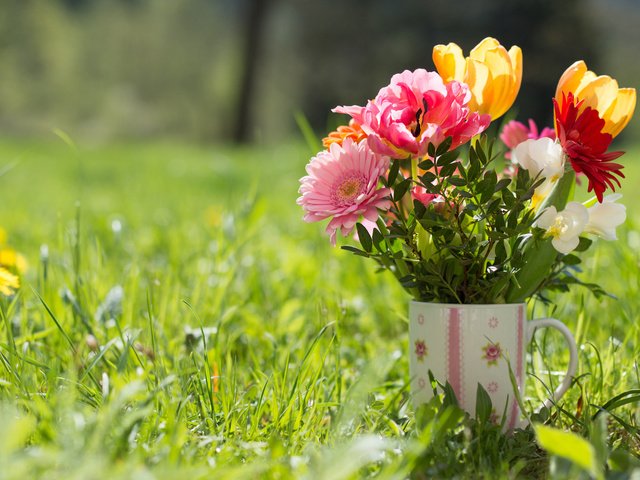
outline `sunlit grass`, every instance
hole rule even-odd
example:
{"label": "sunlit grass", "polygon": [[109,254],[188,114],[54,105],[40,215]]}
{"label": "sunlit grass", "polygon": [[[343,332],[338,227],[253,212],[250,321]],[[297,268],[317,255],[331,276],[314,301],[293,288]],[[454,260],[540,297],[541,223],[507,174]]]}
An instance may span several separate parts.
{"label": "sunlit grass", "polygon": [[[0,180],[0,225],[7,230],[11,243],[28,257],[30,268],[18,297],[0,302],[0,422],[5,433],[0,440],[0,478],[300,478],[348,478],[376,474],[384,478],[466,475],[538,477],[548,471],[548,458],[536,446],[531,430],[505,437],[496,429],[462,420],[456,411],[434,408],[417,421],[408,397],[406,295],[389,274],[376,274],[374,266],[329,245],[320,225],[305,225],[294,199],[310,151],[302,146],[242,149],[161,144],[71,148],[58,140],[46,143],[0,142],[0,166],[16,163]],[[618,298],[598,301],[582,291],[555,297],[555,308],[534,305],[535,317],[553,313],[577,333],[581,356],[578,381],[548,417],[550,425],[591,437],[596,409],[618,394],[639,388],[639,274],[640,222],[637,151],[625,156],[629,174],[623,191],[630,218],[616,243],[600,242],[586,259],[584,278],[599,283]],[[537,339],[530,367],[541,381],[530,378],[525,403],[533,413],[568,358],[561,339],[552,334]],[[639,455],[637,402],[615,407],[616,419],[609,417],[609,447]],[[538,362],[537,350],[544,352],[545,362]]]}

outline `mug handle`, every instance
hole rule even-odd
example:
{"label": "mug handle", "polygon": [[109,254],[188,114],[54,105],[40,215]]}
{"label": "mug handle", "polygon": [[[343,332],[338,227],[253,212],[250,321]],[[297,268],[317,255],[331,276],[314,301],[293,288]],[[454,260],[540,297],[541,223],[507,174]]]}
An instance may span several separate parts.
{"label": "mug handle", "polygon": [[559,320],[552,318],[543,318],[528,322],[527,335],[527,346],[538,328],[545,328],[549,327],[554,328],[561,332],[568,344],[570,356],[569,363],[566,373],[562,382],[553,393],[552,397],[545,400],[543,406],[547,408],[551,407],[553,403],[561,398],[569,388],[577,368],[578,354],[574,337],[568,328]]}

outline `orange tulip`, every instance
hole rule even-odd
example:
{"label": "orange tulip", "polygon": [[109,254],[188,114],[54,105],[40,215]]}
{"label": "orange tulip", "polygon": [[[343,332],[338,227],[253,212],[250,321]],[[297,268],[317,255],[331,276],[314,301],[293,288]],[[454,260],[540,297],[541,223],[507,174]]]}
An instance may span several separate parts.
{"label": "orange tulip", "polygon": [[522,77],[522,51],[518,46],[512,46],[508,51],[495,38],[487,37],[471,50],[469,57],[464,57],[462,50],[456,43],[435,46],[433,50],[433,60],[437,70],[445,82],[449,82],[453,80],[466,83],[470,89],[473,97],[468,106],[473,110],[485,114],[489,114],[493,121],[505,113],[513,104],[520,88]]}
{"label": "orange tulip", "polygon": [[614,137],[618,135],[631,119],[635,108],[636,100],[636,90],[632,88],[619,88],[616,80],[606,75],[597,76],[594,72],[588,70],[584,61],[580,60],[568,67],[559,80],[555,97],[559,104],[562,100],[562,96],[571,92],[578,101],[583,101],[579,109],[581,113],[586,107],[590,107],[597,111],[599,116],[606,122],[602,132],[607,133]]}

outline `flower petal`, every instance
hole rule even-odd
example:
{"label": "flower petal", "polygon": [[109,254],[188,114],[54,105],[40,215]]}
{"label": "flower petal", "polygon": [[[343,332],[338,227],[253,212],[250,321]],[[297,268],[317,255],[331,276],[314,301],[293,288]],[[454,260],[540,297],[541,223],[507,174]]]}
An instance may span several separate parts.
{"label": "flower petal", "polygon": [[563,239],[559,237],[552,238],[552,244],[555,249],[559,252],[564,254],[568,254],[572,251],[578,246],[579,242],[579,237],[575,236],[574,237],[570,237],[566,239]]}
{"label": "flower petal", "polygon": [[456,43],[450,43],[446,45],[436,45],[433,50],[432,58],[437,70],[440,74],[445,82],[449,82],[453,80],[464,81],[465,63],[464,55],[461,48]]}
{"label": "flower petal", "polygon": [[616,99],[618,90],[618,84],[616,80],[608,76],[605,75],[597,77],[586,84],[580,91],[575,93],[576,97],[583,102],[581,108],[589,107],[593,108],[599,112],[605,112]]}
{"label": "flower petal", "polygon": [[636,103],[636,90],[633,88],[620,88],[616,98],[604,114],[606,121],[605,127],[603,131],[610,134],[614,137],[618,135],[626,126],[631,119],[635,109]]}
{"label": "flower petal", "polygon": [[563,94],[566,95],[570,92],[576,92],[581,80],[587,71],[587,66],[583,60],[579,60],[567,68],[560,78],[557,87],[555,97],[558,102],[562,101]]}
{"label": "flower petal", "polygon": [[554,206],[550,206],[543,211],[535,222],[535,226],[543,229],[547,229],[553,225],[558,214],[557,210]]}

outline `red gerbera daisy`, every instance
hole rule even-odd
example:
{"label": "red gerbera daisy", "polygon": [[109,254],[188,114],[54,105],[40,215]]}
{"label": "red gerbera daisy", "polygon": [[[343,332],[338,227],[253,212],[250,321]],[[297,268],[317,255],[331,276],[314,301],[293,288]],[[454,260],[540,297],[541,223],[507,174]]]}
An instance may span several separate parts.
{"label": "red gerbera daisy", "polygon": [[577,101],[570,91],[566,97],[563,93],[562,103],[560,105],[554,98],[555,124],[557,137],[573,168],[578,173],[584,173],[589,180],[588,191],[593,191],[601,203],[603,199],[603,193],[608,187],[615,191],[614,181],[620,188],[619,178],[625,178],[621,171],[622,165],[611,162],[625,153],[621,151],[605,153],[613,138],[610,134],[602,132],[606,122],[598,116],[598,111],[590,107],[586,107],[581,113],[579,111],[583,101]]}

